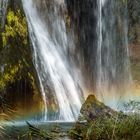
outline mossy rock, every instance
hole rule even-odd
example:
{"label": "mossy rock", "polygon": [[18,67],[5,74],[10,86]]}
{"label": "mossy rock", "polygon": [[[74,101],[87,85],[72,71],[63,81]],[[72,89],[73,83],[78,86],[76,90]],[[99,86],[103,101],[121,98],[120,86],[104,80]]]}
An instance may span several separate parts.
{"label": "mossy rock", "polygon": [[111,108],[107,106],[103,103],[97,100],[97,98],[93,95],[89,95],[87,99],[83,105],[82,106],[81,111],[80,111],[83,116],[84,116],[86,120],[93,120],[101,116],[106,116],[110,117],[115,115],[118,113],[112,109]]}

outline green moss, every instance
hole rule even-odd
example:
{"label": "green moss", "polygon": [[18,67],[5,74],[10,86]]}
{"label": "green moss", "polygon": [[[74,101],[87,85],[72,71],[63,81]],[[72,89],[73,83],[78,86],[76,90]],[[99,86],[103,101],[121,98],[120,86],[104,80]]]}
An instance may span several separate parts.
{"label": "green moss", "polygon": [[4,29],[4,30],[2,33],[2,42],[3,44],[0,49],[0,60],[1,58],[0,65],[4,66],[3,67],[3,71],[1,72],[0,73],[0,90],[5,89],[9,86],[9,85],[14,84],[18,81],[23,79],[29,80],[32,87],[32,89],[36,92],[34,93],[38,93],[36,86],[36,82],[34,77],[34,68],[31,60],[32,60],[31,52],[30,48],[29,41],[28,29],[25,15],[24,14],[20,9],[14,10],[13,10],[9,8],[7,13],[6,22]]}
{"label": "green moss", "polygon": [[5,31],[2,33],[3,47],[9,44],[8,43],[9,38],[16,38],[17,36],[21,38],[22,38],[22,43],[25,45],[27,45],[27,41],[28,43],[27,38],[28,34],[27,29],[27,25],[25,16],[22,14],[20,10],[18,10],[15,12],[11,10],[9,10],[7,16],[7,24],[5,26]]}
{"label": "green moss", "polygon": [[16,76],[19,70],[19,66],[18,66],[14,65],[16,66],[11,66],[10,70],[9,68],[5,70],[5,71],[0,77],[0,89],[4,89],[7,84],[10,83],[14,82]]}

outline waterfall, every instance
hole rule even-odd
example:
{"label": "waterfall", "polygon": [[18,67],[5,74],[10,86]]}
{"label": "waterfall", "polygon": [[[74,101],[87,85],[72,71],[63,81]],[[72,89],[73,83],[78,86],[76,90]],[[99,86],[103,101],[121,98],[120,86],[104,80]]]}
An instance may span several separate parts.
{"label": "waterfall", "polygon": [[[34,0],[25,1],[27,0],[22,0],[24,9],[27,19],[29,30],[33,51],[33,59],[40,85],[40,87],[44,104],[44,120],[51,121],[55,120],[64,121],[74,121],[78,116],[82,102],[84,97],[82,93],[83,91],[83,86],[81,86],[81,81],[82,74],[78,74],[78,71],[83,71],[78,69],[73,61],[73,57],[71,53],[78,55],[74,52],[76,48],[70,48],[73,43],[72,40],[70,43],[69,37],[67,33],[65,22],[66,7],[64,0],[44,0],[40,1],[38,0]],[[125,1],[109,0],[97,0],[97,8],[96,15],[91,14],[91,16],[96,16],[97,22],[97,27],[95,32],[96,36],[93,40],[94,46],[87,46],[89,47],[93,47],[93,53],[86,53],[89,55],[95,55],[88,58],[83,58],[88,55],[84,55],[82,59],[90,61],[89,65],[93,65],[89,69],[93,69],[95,86],[93,86],[98,99],[102,100],[106,104],[116,108],[119,101],[127,97],[129,98],[130,90],[132,84],[132,80],[130,66],[128,42],[127,31],[128,31],[127,14],[127,5]],[[76,63],[79,64],[84,61],[78,59]],[[93,57],[95,60],[92,61]],[[94,42],[96,40],[97,38],[97,42]]]}
{"label": "waterfall", "polygon": [[96,88],[97,96],[103,101],[109,105],[116,107],[117,103],[123,96],[127,94],[132,83],[131,72],[130,68],[129,53],[128,43],[127,30],[128,25],[127,24],[127,9],[126,2],[122,2],[124,3],[120,6],[124,5],[120,9],[119,1],[115,0],[99,0],[98,3],[97,28],[96,32],[97,32],[98,43],[97,43],[96,64]]}
{"label": "waterfall", "polygon": [[8,0],[0,0],[0,18],[1,24],[1,28],[3,28],[5,23],[6,11],[7,13]]}
{"label": "waterfall", "polygon": [[[63,9],[65,9],[65,5],[63,0],[40,1],[38,0],[22,0],[24,9],[27,19],[29,28],[30,36],[33,48],[33,57],[35,66],[38,76],[43,99],[45,108],[45,117],[44,119],[48,121],[58,120],[61,121],[74,121],[78,116],[82,102],[83,98],[82,93],[80,86],[74,76],[74,72],[70,69],[74,66],[72,66],[68,59],[68,39],[67,37],[65,23],[63,15]],[[42,13],[43,10],[43,15]]]}

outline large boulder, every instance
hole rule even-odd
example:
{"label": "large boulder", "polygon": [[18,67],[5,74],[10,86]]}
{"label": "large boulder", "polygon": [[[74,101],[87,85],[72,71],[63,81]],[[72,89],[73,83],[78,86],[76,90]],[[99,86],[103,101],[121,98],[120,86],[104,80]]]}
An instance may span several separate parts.
{"label": "large boulder", "polygon": [[105,116],[106,117],[111,117],[117,114],[117,112],[112,109],[111,108],[107,106],[103,103],[98,100],[97,99],[94,95],[89,95],[87,99],[83,105],[82,106],[81,111],[80,111],[82,115],[84,118],[84,119],[88,120],[92,120],[97,118]]}
{"label": "large boulder", "polygon": [[[89,95],[87,99],[83,105],[82,106],[80,111],[81,113],[81,115],[75,125],[73,129],[71,129],[70,134],[71,137],[77,139],[86,140],[87,138],[87,136],[91,127],[96,126],[91,124],[95,124],[99,122],[99,124],[103,124],[99,121],[104,119],[111,120],[109,119],[114,118],[115,121],[116,115],[119,113],[115,111],[114,110],[107,106],[103,103],[98,100],[94,95]],[[93,139],[94,140],[96,140],[94,136]],[[94,132],[92,129],[91,130]],[[95,131],[96,133],[96,130]]]}

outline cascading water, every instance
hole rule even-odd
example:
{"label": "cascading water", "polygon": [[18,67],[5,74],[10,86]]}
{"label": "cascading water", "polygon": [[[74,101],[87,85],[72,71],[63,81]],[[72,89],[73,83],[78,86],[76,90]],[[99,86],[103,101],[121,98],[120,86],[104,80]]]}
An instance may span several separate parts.
{"label": "cascading water", "polygon": [[1,28],[3,28],[5,22],[6,12],[7,12],[8,0],[0,0],[0,18],[1,24]]}
{"label": "cascading water", "polygon": [[[64,7],[64,3],[63,0],[42,1],[36,0],[22,0],[29,27],[31,41],[32,41],[33,48],[34,62],[40,83],[41,90],[43,97],[45,108],[45,120],[50,121],[56,120],[65,121],[74,121],[78,116],[82,102],[83,95],[82,97],[81,91],[77,82],[74,78],[74,75],[70,68],[71,67],[68,60],[67,55],[68,44],[67,40],[66,29],[64,20],[62,16],[61,5]],[[41,10],[45,6],[45,13],[41,14]],[[46,6],[49,2],[53,6]],[[41,8],[38,5],[42,4]]]}
{"label": "cascading water", "polygon": [[[77,118],[81,105],[83,97],[80,86],[80,80],[77,80],[75,73],[76,69],[73,63],[69,63],[68,52],[69,46],[67,37],[64,17],[63,10],[66,9],[65,5],[63,0],[44,1],[34,0],[36,1],[31,0],[27,1],[23,0],[24,9],[26,14],[29,27],[30,35],[33,46],[33,50],[34,62],[38,76],[39,80],[44,103],[45,107],[45,120],[56,120],[71,121]],[[97,19],[97,26],[96,30],[97,42],[97,49],[94,45],[94,55],[96,56],[88,59],[95,58],[93,66],[96,68],[94,68],[95,74],[94,74],[96,86],[96,93],[99,99],[111,106],[116,108],[117,102],[127,94],[128,97],[128,89],[132,82],[130,67],[129,56],[128,42],[127,35],[127,8],[125,3],[120,6],[120,2],[116,0],[98,0],[97,3],[97,14],[95,19]]]}
{"label": "cascading water", "polygon": [[126,95],[129,89],[128,88],[132,83],[129,58],[128,40],[127,35],[127,11],[126,2],[124,2],[123,7],[124,8],[119,8],[119,4],[120,2],[116,0],[99,0],[98,3],[98,13],[97,17],[98,21],[97,26],[97,34],[98,38],[96,60],[96,88],[97,96],[103,101],[109,105],[116,107],[118,101],[125,95]]}

